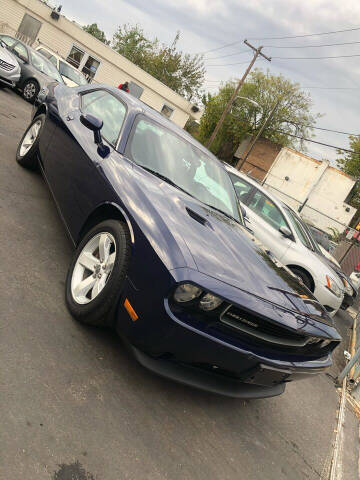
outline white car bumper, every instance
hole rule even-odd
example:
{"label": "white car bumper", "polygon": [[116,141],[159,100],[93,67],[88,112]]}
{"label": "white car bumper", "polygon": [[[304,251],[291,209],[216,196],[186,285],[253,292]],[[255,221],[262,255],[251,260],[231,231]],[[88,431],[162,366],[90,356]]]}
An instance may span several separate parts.
{"label": "white car bumper", "polygon": [[343,301],[344,296],[342,293],[341,297],[338,297],[334,294],[324,285],[319,284],[315,286],[314,295],[319,302],[325,307],[331,317],[335,316],[341,305]]}
{"label": "white car bumper", "polygon": [[0,82],[7,85],[11,87],[14,87],[17,82],[19,81],[20,77],[20,68],[15,68],[12,70],[6,70],[2,68],[1,69],[1,64],[0,67]]}

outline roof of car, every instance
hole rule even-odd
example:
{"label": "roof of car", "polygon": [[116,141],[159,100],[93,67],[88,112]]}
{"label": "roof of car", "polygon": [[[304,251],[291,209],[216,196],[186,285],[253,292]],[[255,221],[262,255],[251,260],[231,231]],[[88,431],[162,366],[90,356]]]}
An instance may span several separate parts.
{"label": "roof of car", "polygon": [[114,94],[120,98],[126,103],[134,108],[141,108],[146,115],[153,118],[156,122],[177,134],[185,139],[190,143],[203,152],[208,156],[216,160],[220,163],[219,159],[207,149],[190,134],[176,124],[154,109],[139,99],[130,94],[119,89],[115,87],[104,84],[91,84],[92,87],[100,88],[104,88],[111,91]]}

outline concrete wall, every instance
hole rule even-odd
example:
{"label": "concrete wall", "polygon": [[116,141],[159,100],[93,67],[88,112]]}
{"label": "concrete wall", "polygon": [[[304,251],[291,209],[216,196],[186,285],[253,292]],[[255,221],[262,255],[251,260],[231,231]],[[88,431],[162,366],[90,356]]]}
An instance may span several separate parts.
{"label": "concrete wall", "polygon": [[25,12],[42,22],[38,37],[42,43],[66,58],[74,44],[101,62],[94,80],[99,83],[105,83],[115,86],[127,80],[135,82],[145,90],[140,99],[156,110],[160,111],[165,103],[174,109],[171,120],[183,127],[190,115],[199,121],[202,112],[195,113],[191,112],[192,104],[162,83],[128,60],[89,34],[83,31],[79,25],[61,16],[58,21],[50,18],[51,9],[39,0],[0,0],[0,21],[9,25],[12,30],[17,31]]}
{"label": "concrete wall", "polygon": [[325,161],[321,162],[294,150],[284,147],[277,156],[268,173],[264,185],[282,200],[297,210],[300,205],[307,200],[301,215],[304,219],[325,231],[329,231],[329,227],[337,228],[341,233],[349,223],[357,210],[344,202],[355,182],[351,177],[332,167]]}

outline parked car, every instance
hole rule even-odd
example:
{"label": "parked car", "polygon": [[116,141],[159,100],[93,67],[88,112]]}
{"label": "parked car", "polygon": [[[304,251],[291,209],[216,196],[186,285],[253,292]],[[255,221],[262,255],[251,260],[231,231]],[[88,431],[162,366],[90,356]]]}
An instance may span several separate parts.
{"label": "parked car", "polygon": [[88,83],[84,75],[75,68],[69,63],[63,59],[56,53],[45,47],[41,45],[36,47],[36,51],[40,53],[44,56],[56,67],[60,74],[65,84],[70,87],[78,86],[83,85],[87,85]]}
{"label": "parked car", "polygon": [[17,60],[15,56],[8,51],[5,43],[0,40],[0,88],[6,86],[10,87],[14,87],[16,82],[20,79],[20,67]]}
{"label": "parked car", "polygon": [[[341,267],[337,260],[327,251],[320,245],[318,243],[317,246],[321,252],[328,262],[330,266],[336,273],[342,282],[344,289],[344,296],[343,301],[340,307],[342,310],[346,310],[348,307],[352,306],[357,296],[357,290],[354,285],[352,280],[343,272]],[[317,244],[313,236],[312,241]],[[312,234],[312,230],[310,233]]]}
{"label": "parked car", "polygon": [[47,92],[40,92],[38,106],[18,146],[16,159],[21,166],[34,169],[39,166],[49,185],[69,234],[76,248],[67,275],[65,293],[67,307],[74,318],[86,324],[114,326],[141,363],[157,373],[200,388],[227,395],[248,398],[275,396],[282,393],[287,382],[320,372],[330,366],[332,352],[341,339],[326,311],[294,276],[265,251],[244,226],[234,189],[223,165],[206,149],[182,129],[137,99],[113,87],[91,85],[82,87],[67,88],[61,85],[50,85]]}
{"label": "parked car", "polygon": [[307,227],[296,212],[256,182],[232,167],[225,166],[234,185],[239,201],[243,204],[246,211],[245,221],[256,237],[284,264],[300,279],[332,316],[336,314],[342,303],[344,296],[344,287],[342,282],[323,256],[312,240]]}
{"label": "parked car", "polygon": [[58,71],[50,61],[29,46],[13,37],[4,34],[0,34],[0,38],[6,45],[9,51],[17,57],[21,70],[21,74],[20,78],[16,84],[16,88],[21,90],[24,99],[32,103],[34,102],[40,90],[45,87],[50,83],[56,81],[60,83],[64,83]]}
{"label": "parked car", "polygon": [[356,290],[358,292],[360,285],[360,272],[355,271],[351,273],[350,278],[353,286]]}

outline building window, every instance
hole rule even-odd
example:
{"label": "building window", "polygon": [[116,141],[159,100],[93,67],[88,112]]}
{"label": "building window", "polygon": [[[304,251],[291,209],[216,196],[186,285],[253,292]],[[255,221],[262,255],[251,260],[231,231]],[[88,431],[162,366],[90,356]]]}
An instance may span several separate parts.
{"label": "building window", "polygon": [[144,89],[138,85],[134,82],[130,81],[132,82],[129,82],[129,91],[134,97],[139,98],[140,98],[142,94]]}
{"label": "building window", "polygon": [[100,64],[100,62],[89,55],[84,66],[83,66],[81,71],[89,82],[93,79]]}
{"label": "building window", "polygon": [[81,50],[77,47],[73,45],[69,54],[66,60],[72,65],[76,68],[79,68],[83,58],[85,54],[85,52]]}
{"label": "building window", "polygon": [[100,65],[100,61],[94,58],[85,51],[75,45],[73,45],[71,49],[69,54],[66,59],[69,63],[77,69],[81,71],[86,78],[88,82],[91,82],[95,75]]}
{"label": "building window", "polygon": [[25,43],[33,42],[36,40],[37,36],[42,24],[39,20],[25,13],[20,25],[16,36],[21,40],[25,41]]}
{"label": "building window", "polygon": [[170,119],[174,110],[174,109],[169,106],[165,104],[164,104],[161,110],[161,114]]}

